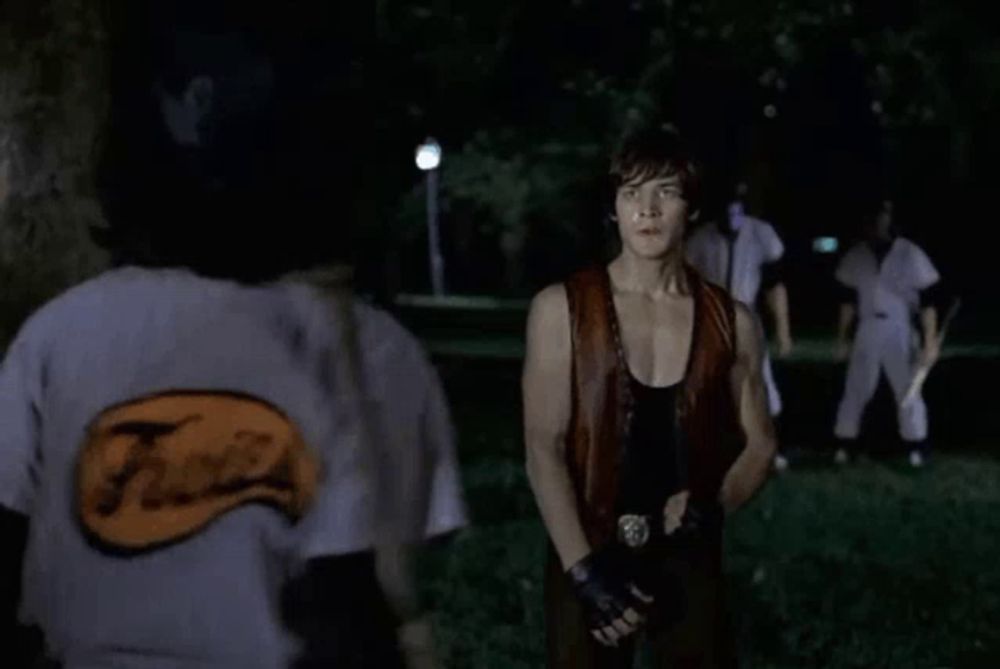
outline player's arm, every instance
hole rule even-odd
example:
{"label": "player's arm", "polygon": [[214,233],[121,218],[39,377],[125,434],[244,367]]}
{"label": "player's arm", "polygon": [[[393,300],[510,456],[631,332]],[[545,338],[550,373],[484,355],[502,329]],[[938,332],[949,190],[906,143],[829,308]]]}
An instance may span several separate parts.
{"label": "player's arm", "polygon": [[765,482],[777,447],[775,432],[767,407],[766,394],[762,373],[763,350],[757,326],[751,313],[745,306],[736,303],[736,324],[737,344],[736,359],[730,374],[730,384],[733,400],[746,441],[744,448],[725,476],[720,491],[719,500],[726,513],[731,513],[747,502]]}
{"label": "player's arm", "polygon": [[430,620],[425,614],[416,585],[414,559],[416,547],[409,544],[395,543],[378,547],[375,552],[375,574],[390,610],[398,623],[396,633],[399,647],[408,668],[431,668],[440,666],[437,656]]}
{"label": "player's arm", "polygon": [[775,331],[780,355],[785,356],[790,354],[793,347],[790,326],[790,321],[787,288],[782,280],[770,286],[766,294],[766,303],[774,321]]}
{"label": "player's arm", "polygon": [[920,313],[920,319],[923,343],[921,355],[921,362],[925,364],[932,365],[936,361],[940,354],[940,347],[938,315],[937,309],[933,303],[927,303],[922,305]]}
{"label": "player's arm", "polygon": [[941,309],[945,302],[947,288],[937,272],[930,264],[930,260],[926,258],[926,263],[929,267],[925,271],[925,275],[932,279],[931,283],[921,288],[919,292],[919,316],[923,345],[921,355],[921,362],[927,365],[933,365],[937,360],[940,354],[942,336],[940,319]]}
{"label": "player's arm", "polygon": [[611,552],[602,549],[592,551],[584,532],[566,458],[566,441],[571,415],[571,396],[572,350],[568,301],[563,286],[556,285],[543,290],[533,301],[528,318],[526,356],[522,379],[527,476],[549,536],[565,571],[582,603],[591,634],[604,645],[616,645],[618,640],[632,634],[641,622],[640,604],[652,602],[638,590],[616,562]]}
{"label": "player's arm", "polygon": [[761,278],[766,304],[773,318],[779,354],[784,357],[790,354],[792,349],[788,293],[785,282],[785,247],[772,226],[766,224],[760,228],[762,243],[766,260],[761,269]]}
{"label": "player's arm", "polygon": [[850,335],[851,329],[857,314],[854,291],[842,286],[840,289],[840,302],[837,325],[836,338],[836,356],[841,359],[846,358],[850,349]]}
{"label": "player's arm", "polygon": [[559,284],[543,290],[533,301],[528,319],[525,363],[523,369],[522,384],[527,475],[544,523],[564,569],[569,568],[591,551],[579,517],[575,495],[566,462],[566,439],[571,409],[571,342],[569,308],[564,288]]}

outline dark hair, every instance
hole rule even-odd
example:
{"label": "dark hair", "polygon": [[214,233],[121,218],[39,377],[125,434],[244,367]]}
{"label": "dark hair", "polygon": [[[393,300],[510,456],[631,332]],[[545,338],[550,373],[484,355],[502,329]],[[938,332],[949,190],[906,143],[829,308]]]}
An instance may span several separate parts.
{"label": "dark hair", "polygon": [[[108,227],[94,230],[95,240],[110,251],[116,264],[187,267],[201,274],[252,282],[272,279],[292,270],[309,268],[343,256],[347,215],[338,217],[335,210],[355,190],[349,182],[344,147],[335,144],[337,135],[351,135],[338,126],[335,133],[321,125],[337,125],[337,115],[322,113],[345,102],[333,99],[338,86],[328,80],[335,67],[319,73],[290,57],[264,19],[235,3],[179,1],[175,3],[133,3],[158,9],[126,11],[112,19],[111,103],[103,153],[98,172],[98,190]],[[168,128],[161,105],[164,97],[181,98],[192,79],[201,75],[212,81],[212,101],[199,128],[200,139],[195,146],[178,141]]]}
{"label": "dark hair", "polygon": [[631,132],[626,135],[613,155],[610,169],[611,185],[616,190],[623,185],[644,182],[651,179],[675,176],[679,178],[683,196],[692,210],[700,207],[701,189],[701,169],[676,131],[670,128],[661,126],[648,126]]}

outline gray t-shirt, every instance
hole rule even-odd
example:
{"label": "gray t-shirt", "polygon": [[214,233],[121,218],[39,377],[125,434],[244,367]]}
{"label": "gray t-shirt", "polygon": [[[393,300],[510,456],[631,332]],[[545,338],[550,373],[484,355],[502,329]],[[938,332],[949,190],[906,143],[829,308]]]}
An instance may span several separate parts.
{"label": "gray t-shirt", "polygon": [[[320,294],[305,285],[283,284],[253,287],[199,277],[185,271],[127,268],[109,272],[64,294],[34,314],[11,345],[0,374],[0,504],[30,516],[31,526],[25,564],[22,618],[43,628],[50,651],[67,669],[217,667],[273,668],[285,666],[297,647],[279,619],[279,598],[284,581],[310,557],[354,552],[372,547],[375,501],[392,518],[398,537],[414,540],[460,527],[464,517],[449,418],[437,377],[416,342],[386,314],[359,304],[354,306],[364,366],[383,439],[375,455],[360,448],[337,402],[344,392],[329,369],[343,347],[334,314]],[[187,403],[200,392],[227,398],[248,398],[284,417],[319,464],[320,481],[305,511],[295,518],[268,504],[242,503],[221,511],[208,522],[170,542],[126,553],[95,540],[81,521],[81,454],[94,433],[90,428],[111,409],[165,394]],[[115,454],[113,439],[101,455],[113,469]],[[401,494],[385,496],[386,486]]]}

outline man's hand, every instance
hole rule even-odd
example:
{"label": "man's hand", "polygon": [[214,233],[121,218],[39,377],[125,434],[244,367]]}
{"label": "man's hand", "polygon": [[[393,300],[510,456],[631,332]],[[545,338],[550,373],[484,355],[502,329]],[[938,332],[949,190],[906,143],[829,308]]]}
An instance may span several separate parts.
{"label": "man's hand", "polygon": [[621,558],[619,545],[611,544],[600,550],[592,553],[573,565],[566,573],[582,603],[590,631],[597,641],[606,646],[617,646],[619,641],[634,633],[644,621],[644,616],[639,612],[653,603],[653,598],[642,591],[622,573],[625,567]]}
{"label": "man's hand", "polygon": [[663,514],[663,524],[664,534],[671,537],[681,526],[687,507],[690,492],[685,490],[671,496],[667,501],[664,507]]}
{"label": "man's hand", "polygon": [[438,669],[440,666],[435,649],[432,626],[427,618],[421,617],[403,624],[398,628],[397,636],[407,669]]}
{"label": "man's hand", "polygon": [[720,525],[723,519],[722,509],[716,505],[708,508],[703,508],[691,503],[689,491],[685,490],[671,496],[665,504],[663,513],[664,519],[664,533],[669,537],[681,537],[692,536],[712,527]]}

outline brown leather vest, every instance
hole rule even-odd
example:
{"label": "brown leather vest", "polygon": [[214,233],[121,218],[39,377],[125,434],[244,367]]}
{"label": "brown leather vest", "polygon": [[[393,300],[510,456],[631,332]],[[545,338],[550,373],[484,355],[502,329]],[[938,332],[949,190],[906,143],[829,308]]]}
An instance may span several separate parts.
{"label": "brown leather vest", "polygon": [[[613,537],[616,525],[614,514],[620,462],[630,425],[632,403],[627,364],[624,357],[608,274],[604,265],[580,271],[566,282],[571,324],[573,354],[572,377],[572,415],[567,440],[567,459],[584,530],[592,546],[601,546]],[[685,268],[694,301],[694,329],[688,365],[677,402],[676,419],[678,446],[686,456],[686,471],[679,472],[695,502],[712,503],[717,497],[724,476],[742,447],[743,439],[732,397],[729,373],[735,359],[735,312],[732,300],[722,289],[703,280],[692,268]]]}

